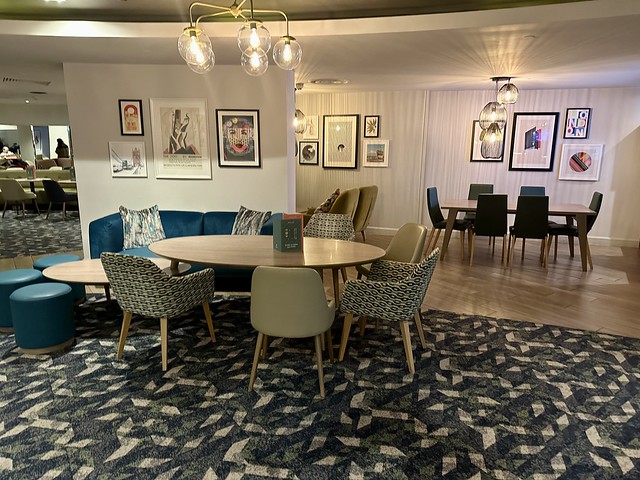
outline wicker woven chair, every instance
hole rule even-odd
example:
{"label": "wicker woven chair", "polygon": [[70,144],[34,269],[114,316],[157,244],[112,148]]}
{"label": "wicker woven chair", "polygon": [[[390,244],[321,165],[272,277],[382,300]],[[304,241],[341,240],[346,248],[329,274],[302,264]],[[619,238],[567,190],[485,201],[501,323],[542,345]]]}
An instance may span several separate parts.
{"label": "wicker woven chair", "polygon": [[340,309],[345,315],[338,360],[343,361],[354,316],[379,318],[383,320],[398,321],[402,336],[409,373],[415,373],[414,362],[409,330],[409,321],[413,316],[422,347],[427,348],[422,327],[420,309],[437,263],[440,252],[439,248],[435,248],[428,257],[418,264],[377,260],[372,265],[371,272],[367,280],[350,280],[346,283]]}
{"label": "wicker woven chair", "polygon": [[133,313],[153,317],[160,318],[162,369],[167,371],[167,330],[168,318],[177,316],[199,305],[203,307],[211,340],[215,343],[215,334],[208,301],[214,296],[214,271],[208,268],[185,276],[169,276],[148,258],[105,252],[100,257],[111,288],[124,314],[117,354],[119,359],[122,355]]}

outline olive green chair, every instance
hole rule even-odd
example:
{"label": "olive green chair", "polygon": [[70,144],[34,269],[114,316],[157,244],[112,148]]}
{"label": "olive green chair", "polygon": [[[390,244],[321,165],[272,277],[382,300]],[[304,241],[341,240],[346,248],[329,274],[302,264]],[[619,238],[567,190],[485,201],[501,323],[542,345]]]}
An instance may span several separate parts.
{"label": "olive green chair", "polygon": [[353,222],[360,196],[360,188],[353,188],[342,191],[331,207],[328,213],[347,215]]}
{"label": "olive green chair", "polygon": [[370,222],[370,218],[375,205],[378,193],[378,188],[375,184],[370,186],[360,187],[359,192],[359,197],[353,220],[354,229],[356,234],[356,236],[359,232],[366,243],[365,230]]}

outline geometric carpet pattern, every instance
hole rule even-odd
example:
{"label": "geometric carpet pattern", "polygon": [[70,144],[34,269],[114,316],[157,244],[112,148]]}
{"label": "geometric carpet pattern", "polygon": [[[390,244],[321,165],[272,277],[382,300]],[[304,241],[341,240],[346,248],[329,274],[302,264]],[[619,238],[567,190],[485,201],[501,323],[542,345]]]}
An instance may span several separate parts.
{"label": "geometric carpet pattern", "polygon": [[[0,478],[123,479],[255,479],[259,478],[348,479],[604,479],[640,477],[640,340],[591,332],[431,310],[423,313],[427,348],[423,351],[412,330],[416,374],[408,375],[401,337],[396,325],[370,323],[363,337],[352,331],[345,361],[324,364],[326,399],[320,399],[311,339],[271,339],[266,360],[261,360],[253,393],[247,390],[256,335],[249,322],[247,298],[212,302],[217,343],[211,344],[201,308],[169,321],[169,369],[161,372],[158,320],[134,316],[122,360],[114,358],[122,315],[115,302],[95,301],[76,307],[77,344],[62,353],[38,356],[18,352],[12,335],[0,337]],[[334,346],[338,341],[342,320],[334,323]]]}
{"label": "geometric carpet pattern", "polygon": [[0,258],[12,258],[18,256],[40,255],[48,253],[60,253],[81,250],[82,246],[80,220],[77,212],[67,212],[67,219],[63,221],[62,212],[52,211],[49,220],[45,220],[46,212],[39,215],[29,213],[23,218],[8,210],[4,218],[0,218]]}

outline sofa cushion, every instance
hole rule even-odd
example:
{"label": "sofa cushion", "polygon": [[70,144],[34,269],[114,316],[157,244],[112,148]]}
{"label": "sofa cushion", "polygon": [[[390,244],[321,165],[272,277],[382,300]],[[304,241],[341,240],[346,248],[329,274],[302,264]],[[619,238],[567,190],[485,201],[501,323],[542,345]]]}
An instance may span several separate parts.
{"label": "sofa cushion", "polygon": [[259,235],[264,223],[272,216],[270,211],[263,212],[251,210],[241,206],[237,214],[232,230],[232,235]]}
{"label": "sofa cushion", "polygon": [[328,213],[329,211],[340,194],[340,190],[338,187],[335,192],[331,194],[328,198],[311,213]]}
{"label": "sofa cushion", "polygon": [[156,241],[166,238],[159,213],[157,204],[155,206],[140,210],[132,210],[120,205],[119,209],[122,219],[124,239],[123,245],[124,249],[128,249],[147,246]]}
{"label": "sofa cushion", "polygon": [[190,211],[162,210],[160,215],[166,238],[201,235],[203,234],[203,218],[204,214],[202,212]]}
{"label": "sofa cushion", "polygon": [[213,212],[205,212],[203,220],[203,231],[204,235],[231,235],[237,212],[221,212],[215,211]]}

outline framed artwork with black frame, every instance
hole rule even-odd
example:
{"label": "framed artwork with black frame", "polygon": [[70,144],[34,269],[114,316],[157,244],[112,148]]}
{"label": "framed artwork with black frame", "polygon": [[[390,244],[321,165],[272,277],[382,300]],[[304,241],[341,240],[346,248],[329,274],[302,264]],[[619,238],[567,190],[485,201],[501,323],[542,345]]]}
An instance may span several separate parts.
{"label": "framed artwork with black frame", "polygon": [[259,110],[228,110],[216,109],[218,141],[218,162],[220,167],[261,167],[259,128]]}
{"label": "framed artwork with black frame", "polygon": [[[502,146],[502,150],[501,154],[499,158],[484,158],[481,153],[482,137],[483,130],[479,127],[479,120],[474,120],[472,124],[472,136],[471,141],[470,162],[504,162],[504,147],[505,145],[503,140]],[[506,131],[506,124],[503,130],[503,139],[504,137],[504,131]]]}
{"label": "framed artwork with black frame", "polygon": [[559,116],[559,112],[518,112],[514,114],[511,143],[509,170],[528,171],[552,171],[554,158]]}
{"label": "framed artwork with black frame", "polygon": [[319,165],[318,156],[319,142],[315,141],[300,141],[298,150],[299,156],[299,165]]}
{"label": "framed artwork with black frame", "polygon": [[591,108],[567,108],[566,113],[564,134],[563,138],[568,139],[584,139],[588,138],[591,115]]}
{"label": "framed artwork with black frame", "polygon": [[342,168],[353,169],[357,168],[358,144],[359,120],[359,115],[355,114],[350,114],[346,115],[323,115],[323,168]]}
{"label": "framed artwork with black frame", "polygon": [[364,127],[363,138],[378,138],[380,134],[379,129],[380,115],[365,115],[364,118]]}
{"label": "framed artwork with black frame", "polygon": [[121,135],[128,135],[143,136],[144,132],[142,110],[142,100],[120,99],[119,101],[120,127]]}

